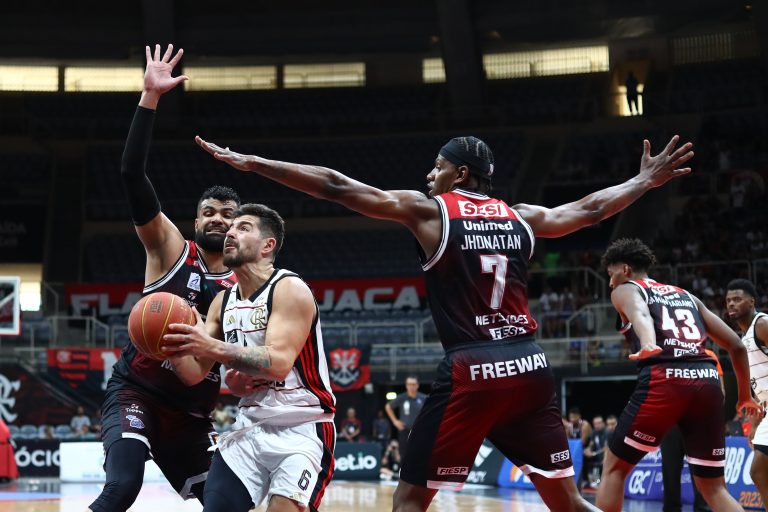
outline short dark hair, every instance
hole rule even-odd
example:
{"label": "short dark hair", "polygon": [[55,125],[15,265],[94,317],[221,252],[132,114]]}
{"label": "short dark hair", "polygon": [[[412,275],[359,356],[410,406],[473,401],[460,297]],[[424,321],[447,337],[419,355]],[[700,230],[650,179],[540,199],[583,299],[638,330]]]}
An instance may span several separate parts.
{"label": "short dark hair", "polygon": [[250,215],[258,218],[260,222],[259,227],[262,232],[266,232],[276,239],[276,245],[273,254],[273,259],[275,259],[283,244],[285,233],[284,221],[278,212],[262,204],[248,203],[240,206],[238,210],[234,213],[234,218]]}
{"label": "short dark hair", "polygon": [[[495,164],[495,160],[492,152],[489,146],[482,140],[473,136],[464,136],[451,139],[462,146],[465,150],[490,164]],[[492,193],[492,180],[483,172],[468,165],[472,177],[476,179],[478,190],[486,195]]]}
{"label": "short dark hair", "polygon": [[200,197],[197,203],[197,210],[199,211],[203,201],[207,199],[215,199],[222,202],[231,201],[235,202],[239,206],[241,202],[240,196],[238,194],[235,190],[229,187],[216,185],[205,190]]}
{"label": "short dark hair", "polygon": [[572,407],[568,410],[568,414],[576,414],[581,415],[581,412],[579,407],[575,406],[573,407]]}
{"label": "short dark hair", "polygon": [[636,238],[620,238],[611,243],[603,255],[601,262],[604,267],[617,263],[624,263],[629,265],[636,271],[646,271],[656,263],[656,259],[650,248],[640,240]]}
{"label": "short dark hair", "polygon": [[757,299],[757,293],[755,285],[749,280],[741,278],[737,278],[730,281],[727,286],[726,291],[738,290],[742,290],[753,298]]}
{"label": "short dark hair", "polygon": [[611,414],[606,417],[606,421],[611,420],[619,421],[616,415],[612,414]]}

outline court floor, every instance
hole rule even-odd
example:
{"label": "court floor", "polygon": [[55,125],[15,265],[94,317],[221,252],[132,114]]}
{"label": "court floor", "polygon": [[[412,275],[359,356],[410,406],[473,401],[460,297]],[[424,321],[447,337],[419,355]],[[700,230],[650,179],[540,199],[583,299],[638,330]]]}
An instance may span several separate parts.
{"label": "court floor", "polygon": [[[23,479],[18,482],[0,485],[0,512],[83,512],[102,488],[100,484],[62,484],[56,479]],[[510,490],[483,486],[469,485],[461,492],[441,491],[430,508],[430,512],[544,512],[548,510],[535,492]],[[357,482],[335,481],[330,484],[320,510],[333,512],[390,511],[395,482]],[[128,512],[201,512],[202,506],[196,501],[183,502],[166,483],[147,483],[143,487],[138,499]],[[652,502],[632,501],[625,503],[624,510],[628,512],[658,512],[662,510],[660,503]],[[254,510],[261,512],[265,511],[265,505]]]}

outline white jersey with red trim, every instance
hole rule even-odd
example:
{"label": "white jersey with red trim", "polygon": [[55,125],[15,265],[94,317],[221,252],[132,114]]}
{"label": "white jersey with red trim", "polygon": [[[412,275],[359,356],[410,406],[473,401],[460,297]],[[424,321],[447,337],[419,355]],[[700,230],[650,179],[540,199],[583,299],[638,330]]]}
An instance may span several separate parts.
{"label": "white jersey with red trim", "polygon": [[[307,340],[285,381],[261,381],[253,393],[240,399],[240,416],[245,416],[245,423],[288,426],[325,421],[333,421],[335,410],[335,398],[332,392],[323,344],[318,308]],[[240,287],[236,284],[227,291],[223,301],[221,322],[225,341],[247,347],[264,346],[275,285],[282,279],[290,277],[299,278],[298,274],[282,269],[276,269],[268,281],[249,298],[240,297]]]}
{"label": "white jersey with red trim", "polygon": [[755,331],[756,324],[759,319],[764,317],[768,318],[767,314],[759,312],[754,317],[749,327],[742,338],[742,341],[748,352],[748,358],[750,366],[750,377],[752,389],[760,402],[768,402],[768,347],[766,344],[768,340],[758,340]]}

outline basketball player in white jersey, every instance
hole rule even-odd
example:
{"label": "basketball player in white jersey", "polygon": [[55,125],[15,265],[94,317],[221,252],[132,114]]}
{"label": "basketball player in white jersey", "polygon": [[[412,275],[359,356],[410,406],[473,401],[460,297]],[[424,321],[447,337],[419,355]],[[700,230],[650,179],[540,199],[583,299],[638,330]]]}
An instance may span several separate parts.
{"label": "basketball player in white jersey", "polygon": [[[747,348],[750,367],[750,377],[752,390],[757,399],[764,407],[768,401],[768,314],[756,311],[755,302],[757,295],[754,284],[747,279],[734,279],[727,285],[726,304],[729,317],[738,324],[738,330],[743,334],[742,341]],[[761,417],[752,418],[752,427],[750,431],[750,437],[754,450],[754,457],[751,467],[750,474],[760,493],[764,505],[768,510],[768,422]]]}
{"label": "basketball player in white jersey", "polygon": [[238,284],[214,298],[205,325],[196,311],[197,325],[172,324],[165,341],[176,344],[165,348],[168,353],[194,355],[199,364],[195,375],[187,375],[185,381],[203,378],[215,361],[255,378],[251,392],[240,400],[240,412],[232,430],[221,439],[210,469],[204,492],[204,512],[246,512],[267,498],[269,512],[317,510],[333,469],[335,399],[331,391],[316,302],[308,286],[297,274],[273,266],[284,237],[284,223],[278,213],[264,205],[245,204],[236,212],[224,244],[224,263],[238,275]]}

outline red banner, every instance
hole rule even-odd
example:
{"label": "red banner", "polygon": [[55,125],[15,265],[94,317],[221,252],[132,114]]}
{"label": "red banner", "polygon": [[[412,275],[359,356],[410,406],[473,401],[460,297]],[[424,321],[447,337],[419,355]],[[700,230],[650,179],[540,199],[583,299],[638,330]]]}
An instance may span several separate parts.
{"label": "red banner", "polygon": [[370,344],[353,347],[347,347],[341,346],[329,350],[328,357],[329,374],[331,382],[331,387],[334,392],[349,391],[361,388],[370,381]]}
{"label": "red banner", "polygon": [[[421,309],[426,307],[426,291],[423,277],[354,279],[334,280],[315,280],[309,281],[318,302],[321,312],[350,310],[359,311]],[[114,315],[127,315],[137,300],[141,297],[142,284],[70,284],[65,287],[65,297],[72,314],[82,316],[95,315],[102,318]]]}
{"label": "red banner", "polygon": [[107,383],[112,374],[112,368],[120,355],[120,349],[104,349],[68,348],[66,349],[49,349],[47,354],[48,360],[48,373],[51,378],[65,385],[94,400],[100,401]]}

